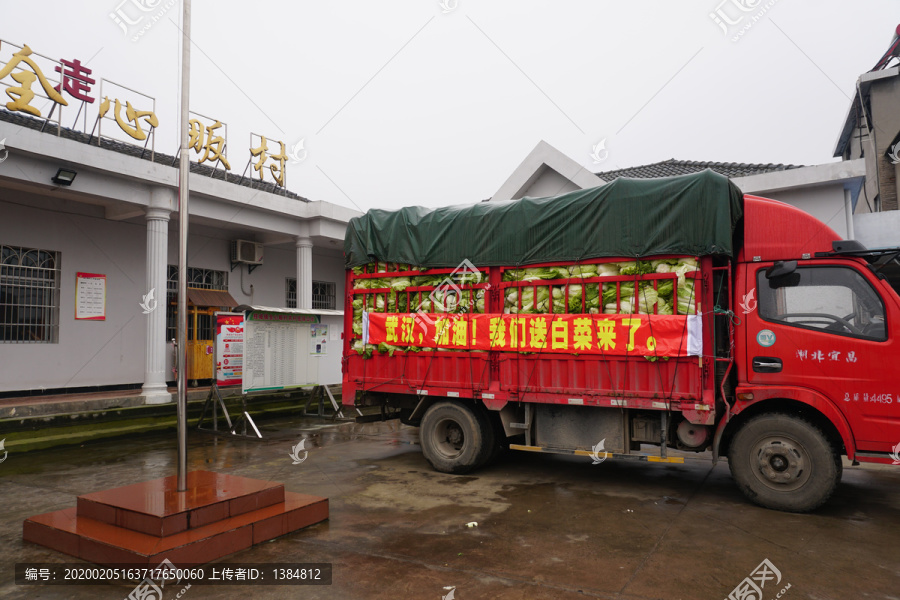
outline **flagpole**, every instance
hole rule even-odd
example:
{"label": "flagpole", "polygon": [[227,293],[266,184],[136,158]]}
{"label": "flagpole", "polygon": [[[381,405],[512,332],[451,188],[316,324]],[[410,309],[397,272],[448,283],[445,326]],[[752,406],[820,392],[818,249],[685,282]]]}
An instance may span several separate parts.
{"label": "flagpole", "polygon": [[177,366],[178,372],[176,413],[177,411],[177,491],[182,492],[187,490],[187,370],[187,326],[188,322],[187,307],[187,268],[189,181],[189,112],[191,0],[182,0],[183,6],[181,60],[180,151],[179,178],[179,238],[178,261],[177,324]]}

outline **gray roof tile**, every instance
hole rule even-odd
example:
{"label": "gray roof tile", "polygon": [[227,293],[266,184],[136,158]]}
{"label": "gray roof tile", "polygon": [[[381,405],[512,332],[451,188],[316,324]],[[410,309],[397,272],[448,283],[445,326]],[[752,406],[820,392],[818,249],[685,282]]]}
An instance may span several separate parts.
{"label": "gray roof tile", "polygon": [[644,179],[682,175],[702,171],[708,168],[715,172],[730,178],[734,178],[789,169],[801,168],[802,165],[731,163],[715,162],[683,161],[672,159],[657,163],[596,173],[597,176],[608,182],[621,177]]}

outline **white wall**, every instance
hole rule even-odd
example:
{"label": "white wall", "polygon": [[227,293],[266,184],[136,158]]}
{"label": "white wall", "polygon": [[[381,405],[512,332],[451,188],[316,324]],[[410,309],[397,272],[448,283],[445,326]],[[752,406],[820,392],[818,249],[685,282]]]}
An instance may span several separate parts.
{"label": "white wall", "polygon": [[893,248],[900,247],[900,211],[883,211],[885,212],[863,214],[854,216],[854,223],[856,238],[869,249],[883,248]]}
{"label": "white wall", "polygon": [[784,202],[796,207],[812,215],[833,229],[837,234],[846,239],[848,233],[845,211],[843,185],[836,184],[804,188],[796,188],[791,190],[754,194]]}
{"label": "white wall", "polygon": [[522,192],[521,197],[532,197],[536,198],[556,196],[581,189],[578,185],[551,168],[544,168],[540,176],[526,189]]}
{"label": "white wall", "polygon": [[[9,202],[0,201],[0,243],[61,252],[59,342],[55,344],[22,344],[0,343],[0,391],[66,388],[143,383],[145,352],[146,318],[139,304],[145,293],[146,226],[141,223],[118,222],[96,217],[19,205],[14,192],[6,191]],[[188,266],[229,271],[229,291],[238,303],[285,307],[285,277],[296,277],[296,251],[292,248],[265,247],[264,264],[249,275],[245,264],[230,271],[230,233],[198,226],[199,233],[190,235]],[[104,273],[107,277],[106,321],[75,321],[74,316],[75,272]],[[313,279],[336,282],[336,308],[343,307],[344,274],[343,259],[319,254],[313,249]],[[334,341],[323,359],[322,371],[336,383],[340,381],[340,341]],[[168,264],[177,264],[177,223],[172,220],[168,240]],[[165,291],[156,290],[160,310],[164,310]],[[241,270],[247,292],[253,284],[253,297],[241,291]],[[170,349],[167,354],[169,373],[173,354]],[[89,211],[84,205],[72,205],[82,212]]]}
{"label": "white wall", "polygon": [[[104,219],[37,209],[0,201],[0,243],[60,252],[61,266],[59,323],[59,343],[14,344],[0,342],[0,391],[138,383],[143,382],[145,322],[140,303],[145,290],[146,229],[141,226],[109,221]],[[76,272],[105,274],[107,278],[106,321],[75,321],[74,308]],[[6,192],[4,196],[15,202],[15,192]]]}

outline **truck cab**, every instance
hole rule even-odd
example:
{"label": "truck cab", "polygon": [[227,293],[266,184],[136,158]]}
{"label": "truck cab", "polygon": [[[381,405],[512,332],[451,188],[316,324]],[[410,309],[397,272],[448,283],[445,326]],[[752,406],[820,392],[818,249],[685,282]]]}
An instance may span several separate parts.
{"label": "truck cab", "polygon": [[900,299],[891,284],[869,264],[874,255],[855,242],[847,242],[810,215],[780,202],[745,195],[744,243],[736,261],[733,309],[741,324],[735,328],[736,401],[720,424],[725,447],[718,449],[729,455],[732,471],[744,492],[768,505],[780,496],[788,507],[803,501],[795,494],[784,495],[805,487],[821,494],[840,479],[841,453],[851,461],[892,463],[900,440],[900,416],[896,368],[898,349],[895,334],[900,317]]}

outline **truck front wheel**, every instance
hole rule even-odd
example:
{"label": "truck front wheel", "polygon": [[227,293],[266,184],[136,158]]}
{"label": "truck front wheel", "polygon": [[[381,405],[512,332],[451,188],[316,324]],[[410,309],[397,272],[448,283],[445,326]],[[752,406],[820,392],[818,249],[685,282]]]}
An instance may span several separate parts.
{"label": "truck front wheel", "polygon": [[808,512],[820,506],[830,497],[840,481],[842,470],[840,455],[819,428],[802,418],[784,414],[764,414],[751,419],[738,430],[730,444],[729,465],[733,477],[744,494],[753,502],[768,508],[792,512]]}
{"label": "truck front wheel", "polygon": [[420,439],[424,456],[435,470],[447,473],[462,474],[480,466],[487,461],[491,454],[494,444],[494,436],[491,424],[487,418],[482,416],[481,412],[453,402],[440,402],[431,406],[423,416],[420,428]]}

